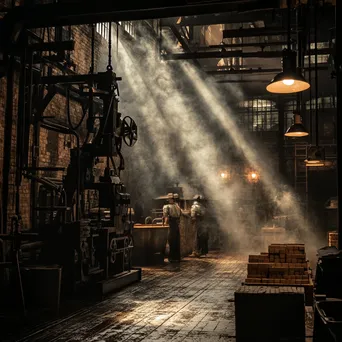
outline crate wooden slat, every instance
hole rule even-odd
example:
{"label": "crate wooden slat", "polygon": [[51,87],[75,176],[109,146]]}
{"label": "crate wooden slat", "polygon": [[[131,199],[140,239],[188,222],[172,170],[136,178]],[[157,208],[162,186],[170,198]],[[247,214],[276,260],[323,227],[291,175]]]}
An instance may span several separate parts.
{"label": "crate wooden slat", "polygon": [[257,255],[250,255],[247,267],[247,277],[244,284],[258,286],[262,285],[267,286],[301,286],[305,288],[306,305],[312,305],[313,297],[313,282],[309,263],[306,259],[305,246],[304,244],[283,244],[273,243],[268,246],[268,252]]}
{"label": "crate wooden slat", "polygon": [[308,306],[312,306],[313,304],[313,282],[311,278],[309,278],[309,283],[307,284],[293,284],[277,283],[267,282],[269,283],[251,282],[243,282],[242,285],[249,286],[253,286],[280,287],[299,287],[304,288],[305,298],[305,305]]}

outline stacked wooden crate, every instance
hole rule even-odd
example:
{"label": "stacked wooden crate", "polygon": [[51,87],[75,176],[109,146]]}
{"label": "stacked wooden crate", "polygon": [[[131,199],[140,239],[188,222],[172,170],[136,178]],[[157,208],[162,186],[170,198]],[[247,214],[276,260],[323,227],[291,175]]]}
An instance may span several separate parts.
{"label": "stacked wooden crate", "polygon": [[329,246],[336,246],[334,247],[338,248],[338,232],[336,231],[332,231],[328,233],[328,242]]}
{"label": "stacked wooden crate", "polygon": [[280,287],[262,286],[243,286],[234,292],[235,303],[236,342],[241,342],[260,341],[264,342],[287,341],[305,342],[305,308],[304,304],[305,298],[304,289],[299,287],[294,287],[284,286]]}
{"label": "stacked wooden crate", "polygon": [[248,272],[245,284],[248,285],[259,285],[302,286],[310,287],[307,291],[307,303],[311,303],[311,293],[313,290],[313,283],[311,278],[311,274],[309,269],[309,265],[306,259],[305,246],[302,244],[271,244],[268,248],[268,253],[262,253],[259,255],[249,255]]}

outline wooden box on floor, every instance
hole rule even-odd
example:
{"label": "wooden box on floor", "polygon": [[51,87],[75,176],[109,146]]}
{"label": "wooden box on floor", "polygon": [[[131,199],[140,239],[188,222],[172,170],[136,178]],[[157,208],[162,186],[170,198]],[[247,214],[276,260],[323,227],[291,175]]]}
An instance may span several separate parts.
{"label": "wooden box on floor", "polygon": [[243,286],[235,292],[236,342],[248,342],[252,341],[275,342],[285,341],[292,342],[305,342],[305,318],[304,289],[295,287]]}
{"label": "wooden box on floor", "polygon": [[328,233],[328,245],[331,246],[336,246],[334,247],[338,248],[338,232],[336,231],[332,231]]}

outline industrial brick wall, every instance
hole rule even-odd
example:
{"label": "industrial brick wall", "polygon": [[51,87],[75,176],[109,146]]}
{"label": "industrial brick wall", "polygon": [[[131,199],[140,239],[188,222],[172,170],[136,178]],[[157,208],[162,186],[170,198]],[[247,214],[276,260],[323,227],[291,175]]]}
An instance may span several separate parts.
{"label": "industrial brick wall", "polygon": [[[39,161],[39,166],[58,166],[67,167],[69,162],[70,148],[75,147],[76,143],[74,138],[53,132],[41,129],[40,138]],[[76,65],[76,72],[80,74],[88,74],[91,63],[91,26],[84,25],[72,28],[72,36],[75,41],[75,50],[71,53],[71,57]],[[9,178],[8,219],[8,229],[10,221],[15,212],[15,183],[16,127],[18,100],[18,94],[19,76],[17,71],[14,78],[13,115],[12,146],[11,151],[11,166]],[[0,191],[2,197],[3,173],[4,145],[5,120],[6,106],[6,76],[0,79],[0,178],[1,176]],[[66,124],[67,123],[66,108],[66,98],[60,95],[56,95],[46,108],[43,116],[53,116],[57,120]],[[24,179],[20,188],[20,195],[21,201],[20,212],[22,219],[24,229],[30,229],[30,182]],[[107,50],[107,41],[96,32],[95,39],[95,71],[98,65],[96,65],[100,55]],[[73,124],[76,125],[80,120],[83,113],[80,104],[71,101],[70,106],[70,114]],[[82,143],[85,137],[85,121],[78,130]],[[63,174],[60,172],[53,174],[50,171],[49,176],[61,178]],[[61,73],[54,69],[53,74]],[[1,209],[3,202],[1,196]],[[54,36],[51,32],[50,38]]]}

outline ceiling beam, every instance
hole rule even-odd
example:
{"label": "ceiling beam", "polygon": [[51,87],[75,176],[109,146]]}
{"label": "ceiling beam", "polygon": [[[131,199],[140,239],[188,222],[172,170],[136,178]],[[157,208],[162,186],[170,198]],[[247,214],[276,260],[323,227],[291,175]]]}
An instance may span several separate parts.
{"label": "ceiling beam", "polygon": [[[228,44],[212,45],[203,47],[199,47],[198,50],[212,48],[217,48],[222,49],[223,47],[226,48],[233,48],[256,47],[261,47],[261,48],[269,46],[280,46],[287,45],[287,41],[276,41],[274,42],[264,42],[246,43]],[[291,44],[294,43],[293,39],[292,41],[291,39]]]}
{"label": "ceiling beam", "polygon": [[227,0],[207,2],[194,2],[183,0],[156,0],[136,1],[90,0],[85,0],[63,1],[57,3],[29,6],[18,6],[12,9],[5,17],[18,24],[22,23],[31,28],[71,25],[79,25],[103,22],[116,21],[127,21],[134,20],[155,19],[180,16],[208,14],[220,12],[239,11],[258,8],[261,4],[265,2],[270,4],[275,1],[267,0],[251,0],[237,1]]}
{"label": "ceiling beam", "polygon": [[239,29],[223,30],[223,38],[228,38],[247,37],[266,36],[283,35],[287,34],[287,30],[281,27],[273,27],[271,28],[261,28],[243,29]]}
{"label": "ceiling beam", "polygon": [[[181,45],[185,52],[190,53],[192,52],[190,48],[189,47],[188,42],[184,36],[179,32],[179,28],[175,25],[171,25],[170,28],[173,33]],[[197,67],[201,68],[201,67],[200,63],[196,60],[194,60],[194,62]]]}
{"label": "ceiling beam", "polygon": [[[182,17],[179,26],[203,26],[219,24],[237,23],[241,23],[252,22],[259,20],[263,20],[265,23],[269,23],[273,22],[276,15],[280,15],[285,11],[276,7],[276,3],[274,3],[270,6],[269,1],[260,2],[255,10],[241,12],[239,13],[234,12],[222,13],[218,13],[207,15]],[[161,26],[168,26],[172,24],[176,24],[179,17],[174,18],[167,18],[161,20]]]}
{"label": "ceiling beam", "polygon": [[264,73],[278,73],[282,71],[282,69],[278,68],[263,69],[261,68],[257,68],[253,69],[244,69],[238,70],[240,69],[233,70],[235,69],[229,70],[214,70],[206,71],[207,74],[212,75],[224,75],[245,74]]}
{"label": "ceiling beam", "polygon": [[[228,75],[233,74],[231,75],[238,74],[244,74],[263,73],[269,73],[267,72],[273,73],[277,73],[282,71],[282,69],[278,68],[274,68],[264,69],[260,68],[240,69],[230,69],[226,66],[227,67],[218,67],[217,69],[213,70],[208,70],[204,71],[208,74],[213,75]],[[318,65],[316,70],[328,70],[328,65]],[[310,71],[309,67],[306,67],[302,69],[305,71]],[[314,71],[314,68],[311,68],[311,72],[312,71]]]}
{"label": "ceiling beam", "polygon": [[231,80],[227,79],[225,80],[217,80],[216,83],[268,83],[271,81],[267,80]]}
{"label": "ceiling beam", "polygon": [[253,58],[277,58],[282,57],[282,51],[264,51],[246,52],[242,52],[243,51],[239,50],[235,51],[213,51],[203,52],[181,53],[176,53],[172,54],[172,53],[161,55],[162,60],[182,60],[195,59],[218,58],[232,57]]}
{"label": "ceiling beam", "polygon": [[[280,58],[284,55],[282,51],[262,51],[244,52],[241,50],[228,51],[223,50],[219,51],[208,51],[196,52],[174,53],[161,54],[161,59],[166,60],[182,60],[197,59],[220,58],[240,57],[245,58]],[[318,55],[327,54],[331,53],[331,49],[327,48],[327,49],[318,49]],[[311,50],[311,55],[315,55],[315,50]],[[306,56],[308,53],[306,51]]]}

